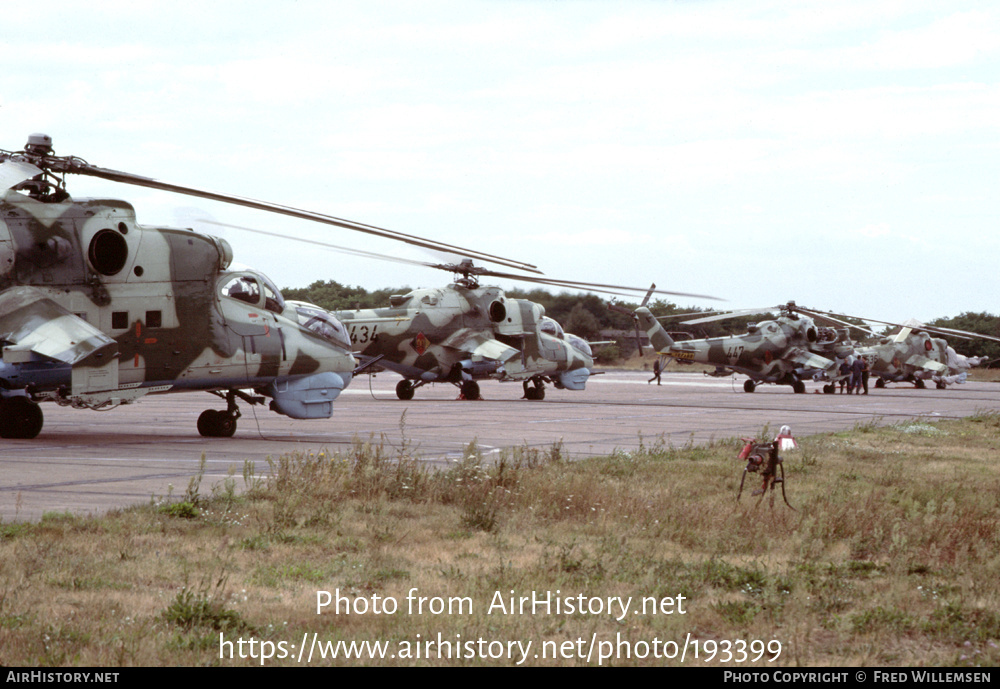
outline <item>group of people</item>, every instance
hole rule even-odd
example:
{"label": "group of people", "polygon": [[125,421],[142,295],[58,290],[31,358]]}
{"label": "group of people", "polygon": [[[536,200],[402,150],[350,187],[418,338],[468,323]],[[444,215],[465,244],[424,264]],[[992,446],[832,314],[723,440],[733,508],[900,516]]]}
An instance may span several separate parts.
{"label": "group of people", "polygon": [[870,371],[869,365],[866,359],[860,356],[850,356],[841,363],[839,370],[842,377],[839,382],[841,395],[843,394],[846,386],[847,394],[868,394],[868,386]]}

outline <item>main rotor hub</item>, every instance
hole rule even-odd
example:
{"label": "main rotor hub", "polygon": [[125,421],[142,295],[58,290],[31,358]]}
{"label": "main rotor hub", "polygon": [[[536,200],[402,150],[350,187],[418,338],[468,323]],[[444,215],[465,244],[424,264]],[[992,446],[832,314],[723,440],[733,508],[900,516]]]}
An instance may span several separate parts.
{"label": "main rotor hub", "polygon": [[450,270],[457,275],[462,277],[456,278],[455,282],[471,289],[477,288],[479,284],[478,277],[483,271],[482,268],[476,267],[472,259],[466,258],[457,263],[444,266],[440,266]]}
{"label": "main rotor hub", "polygon": [[47,155],[53,153],[52,139],[49,135],[42,133],[29,134],[25,149],[26,152]]}

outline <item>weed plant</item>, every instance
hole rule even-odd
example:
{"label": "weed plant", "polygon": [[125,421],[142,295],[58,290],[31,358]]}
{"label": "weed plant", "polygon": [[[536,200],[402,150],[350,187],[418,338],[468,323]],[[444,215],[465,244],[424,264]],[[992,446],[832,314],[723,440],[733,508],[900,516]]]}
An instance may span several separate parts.
{"label": "weed plant", "polygon": [[[681,665],[680,658],[656,658],[648,644],[693,639],[702,644],[702,656],[683,665],[727,665],[724,653],[705,654],[725,641],[781,641],[781,653],[739,666],[996,666],[1000,658],[1000,477],[1000,415],[985,411],[962,421],[862,425],[851,431],[800,439],[799,451],[784,453],[788,497],[795,509],[750,495],[761,479],[751,473],[740,503],[735,500],[742,472],[737,438],[676,447],[660,439],[642,439],[638,450],[570,462],[559,444],[546,449],[515,447],[487,459],[473,442],[446,470],[429,470],[414,449],[373,437],[356,441],[348,451],[293,453],[270,459],[266,471],[247,463],[240,491],[234,478],[203,495],[196,475],[183,496],[94,517],[48,514],[37,523],[0,523],[0,662],[12,666],[259,665],[259,657],[220,657],[220,640],[300,644],[307,633],[326,641],[387,641],[398,644],[430,639],[532,642],[532,655],[568,642],[628,642],[645,657],[619,650],[605,665]],[[510,611],[508,601],[534,593],[586,599],[633,598],[628,615]],[[313,665],[513,665],[515,660],[424,656],[379,660],[315,659]],[[356,607],[316,612],[319,591],[336,593]],[[528,665],[588,665],[585,653],[554,658],[528,657]],[[370,606],[392,598],[398,611],[375,615]],[[636,613],[642,601],[671,601],[663,608]],[[268,665],[296,665],[295,653],[267,660]],[[409,594],[424,599],[419,610],[407,609]]]}

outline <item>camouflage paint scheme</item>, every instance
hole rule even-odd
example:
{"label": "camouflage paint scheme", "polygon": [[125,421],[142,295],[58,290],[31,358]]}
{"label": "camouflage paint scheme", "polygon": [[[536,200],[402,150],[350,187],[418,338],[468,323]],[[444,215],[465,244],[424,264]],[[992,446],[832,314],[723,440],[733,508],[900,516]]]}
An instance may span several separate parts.
{"label": "camouflage paint scheme", "polygon": [[960,355],[942,338],[933,337],[927,332],[910,325],[903,328],[896,336],[883,338],[877,345],[857,348],[857,354],[865,358],[871,370],[871,375],[878,378],[876,386],[882,388],[889,382],[909,382],[920,388],[925,387],[925,380],[932,380],[940,390],[951,384],[965,382],[968,369],[983,362],[984,357],[967,357]]}
{"label": "camouflage paint scheme", "polygon": [[[271,408],[295,416],[295,408],[282,405],[286,382],[323,374],[322,382],[330,402],[349,383],[356,364],[347,342],[333,342],[300,326],[295,309],[286,308],[279,293],[264,276],[253,271],[228,271],[233,254],[226,241],[184,229],[146,227],[137,224],[133,207],[125,201],[106,199],[44,201],[10,190],[0,200],[0,338],[4,346],[0,374],[0,394],[4,398],[21,397],[87,408],[106,408],[131,401],[147,393],[171,390],[232,390],[249,387],[275,400]],[[239,279],[259,286],[257,299],[252,304],[227,295],[226,287]]]}
{"label": "camouflage paint scheme", "polygon": [[585,341],[571,334],[564,334],[557,322],[544,316],[544,307],[534,302],[509,298],[498,287],[480,287],[472,280],[460,279],[446,287],[415,290],[405,295],[393,295],[388,308],[338,311],[332,314],[347,327],[356,352],[363,358],[383,357],[377,364],[420,384],[431,382],[459,383],[490,378],[502,381],[532,381],[539,390],[544,380],[565,389],[583,389],[593,364],[591,349]]}
{"label": "camouflage paint scheme", "polygon": [[[797,313],[786,313],[773,320],[760,322],[747,333],[742,335],[675,342],[647,307],[639,307],[635,312],[640,326],[647,334],[654,349],[662,355],[686,362],[716,365],[717,369],[713,375],[729,375],[729,370],[749,376],[744,386],[745,391],[752,392],[757,382],[790,384],[795,392],[804,392],[803,379],[812,378],[833,381],[840,379],[837,358],[843,358],[852,352],[852,346],[845,331],[831,328],[817,327],[811,318]],[[832,386],[827,385],[824,392],[832,392]]]}

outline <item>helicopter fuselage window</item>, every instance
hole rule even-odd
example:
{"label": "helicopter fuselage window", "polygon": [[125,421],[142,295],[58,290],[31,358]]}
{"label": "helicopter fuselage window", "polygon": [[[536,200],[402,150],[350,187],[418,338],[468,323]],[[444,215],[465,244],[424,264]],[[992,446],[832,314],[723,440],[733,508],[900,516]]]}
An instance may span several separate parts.
{"label": "helicopter fuselage window", "polygon": [[570,334],[568,334],[566,338],[572,347],[589,357],[592,357],[592,350],[588,342],[577,336]]}
{"label": "helicopter fuselage window", "polygon": [[564,335],[562,328],[555,320],[547,317],[543,317],[540,322],[539,328],[542,333],[561,339],[563,339]]}
{"label": "helicopter fuselage window", "polygon": [[330,315],[318,309],[308,307],[304,306],[296,306],[296,310],[300,324],[324,338],[339,345],[350,348],[351,344],[349,335],[346,328],[341,322]]}
{"label": "helicopter fuselage window", "polygon": [[262,280],[265,300],[264,303],[264,308],[275,313],[281,313],[284,308],[284,300],[279,290],[265,279]]}
{"label": "helicopter fuselage window", "polygon": [[238,276],[231,280],[223,287],[222,292],[225,296],[250,304],[255,305],[259,304],[260,288],[256,280],[246,276]]}
{"label": "helicopter fuselage window", "polygon": [[221,290],[221,295],[253,305],[262,307],[267,310],[276,313],[282,313],[285,307],[285,301],[279,290],[264,276],[256,273],[235,275],[226,281]]}

